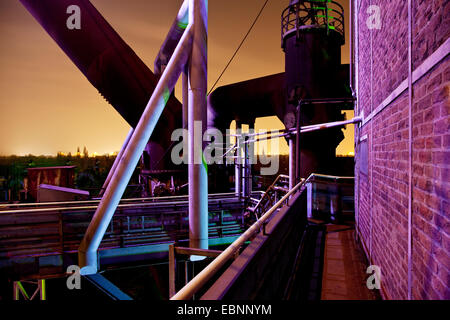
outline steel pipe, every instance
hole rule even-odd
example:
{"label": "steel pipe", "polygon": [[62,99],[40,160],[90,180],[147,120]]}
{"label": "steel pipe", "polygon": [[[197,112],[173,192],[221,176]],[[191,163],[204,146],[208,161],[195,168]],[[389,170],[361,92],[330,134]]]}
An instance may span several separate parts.
{"label": "steel pipe", "polygon": [[289,189],[291,189],[294,187],[295,183],[295,140],[294,142],[295,137],[291,137],[289,140]]}
{"label": "steel pipe", "polygon": [[81,268],[80,273],[85,275],[96,273],[98,268],[97,261],[97,251],[101,241],[134,170],[145,147],[160,117],[178,79],[186,64],[191,50],[193,29],[190,23],[177,46],[171,59],[152,95],[138,123],[118,165],[116,171],[112,177],[110,182],[81,243],[78,251],[79,265]]}
{"label": "steel pipe", "polygon": [[177,45],[179,42],[189,22],[188,9],[188,4],[189,0],[184,0],[174,21],[162,45],[154,62],[154,71],[156,75],[161,75],[171,58]]}
{"label": "steel pipe", "polygon": [[[358,123],[362,121],[362,117],[355,117],[349,120],[332,122],[312,125],[300,127],[300,132],[303,133],[321,130],[338,126],[342,126],[344,125]],[[256,142],[275,138],[284,137],[291,135],[296,135],[296,128],[289,129],[285,130],[284,129],[284,133],[277,134],[283,131],[275,131],[276,135],[260,138],[255,139],[246,141],[245,143],[252,143]],[[253,136],[264,135],[274,134],[272,133],[266,133],[256,134]]]}
{"label": "steel pipe", "polygon": [[[359,16],[358,18],[359,11],[358,4],[358,0],[352,0],[352,8],[351,13],[353,18],[352,22],[354,25],[353,39],[354,43],[353,49],[354,51],[354,83],[355,97],[354,114],[361,117],[359,110],[359,103],[358,99],[359,95],[359,37],[358,26]],[[358,149],[359,144],[360,126],[355,126],[355,178],[357,179],[355,183],[355,228],[356,230],[355,235],[357,240],[359,240],[359,213],[360,191],[359,182],[360,184],[360,177],[359,171],[357,165],[359,162],[359,147]]]}
{"label": "steel pipe", "polygon": [[413,194],[412,174],[413,174],[412,168],[413,158],[413,130],[412,105],[413,93],[412,50],[412,1],[408,0],[408,98],[409,102],[408,109],[408,160],[408,240],[407,251],[408,255],[407,268],[407,299],[412,300],[412,263],[413,265],[412,256],[412,216]]}
{"label": "steel pipe", "polygon": [[236,140],[236,144],[235,171],[235,193],[237,197],[241,197],[242,185],[242,165],[241,167],[242,161],[242,153],[241,138],[237,136]]}
{"label": "steel pipe", "polygon": [[[188,92],[188,139],[189,161],[188,167],[189,185],[189,246],[193,248],[208,249],[208,182],[207,165],[203,153],[203,135],[206,130],[207,122],[207,105],[206,101],[207,81],[207,5],[205,0],[189,0],[189,22],[193,24],[193,41],[188,76],[189,87]],[[193,261],[203,259],[205,257],[193,255],[189,258]]]}

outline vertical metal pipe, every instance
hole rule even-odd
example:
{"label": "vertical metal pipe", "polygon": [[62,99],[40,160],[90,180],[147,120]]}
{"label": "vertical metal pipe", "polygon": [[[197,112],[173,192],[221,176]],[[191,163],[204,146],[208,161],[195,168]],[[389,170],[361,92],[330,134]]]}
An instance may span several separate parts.
{"label": "vertical metal pipe", "polygon": [[177,275],[176,268],[177,263],[176,260],[175,249],[174,244],[170,244],[169,247],[168,254],[169,252],[169,298],[176,294],[176,273]]}
{"label": "vertical metal pipe", "polygon": [[[236,196],[241,197],[241,191],[242,173],[241,162],[242,164],[241,157],[242,152],[241,149],[242,147],[241,140],[240,136],[236,136],[236,142],[237,146],[235,154],[235,192]],[[238,125],[236,122],[236,132],[238,132]]]}
{"label": "vertical metal pipe", "polygon": [[[370,236],[369,241],[369,258],[371,262],[372,260],[373,228],[373,178],[374,160],[373,149],[374,151],[373,145],[374,141],[373,134],[373,125],[374,121],[370,121],[369,126],[370,133],[368,139],[369,147],[370,149],[368,159],[369,159],[370,181],[370,208],[369,206],[370,214],[370,221],[369,232]],[[373,100],[373,30],[370,30],[370,112],[374,111]]]}
{"label": "vertical metal pipe", "polygon": [[408,249],[407,247],[408,255],[408,267],[407,292],[407,296],[408,300],[412,300],[412,203],[413,199],[412,180],[412,155],[413,151],[412,138],[412,100],[413,96],[412,77],[412,5],[411,0],[408,0],[408,89],[409,111],[409,128],[408,132],[409,140],[409,165],[408,198]]}
{"label": "vertical metal pipe", "polygon": [[307,218],[311,218],[314,216],[312,215],[313,209],[313,187],[312,183],[314,182],[308,182],[306,186],[307,186]]}
{"label": "vertical metal pipe", "polygon": [[193,28],[190,24],[180,40],[169,63],[157,85],[132,136],[114,173],[102,199],[89,225],[78,251],[79,265],[81,268],[80,272],[82,275],[95,274],[98,268],[98,260],[97,251],[101,241],[131,177],[142,153],[161,115],[173,89],[188,59],[191,47],[191,39]]}
{"label": "vertical metal pipe", "polygon": [[296,170],[295,165],[295,161],[296,157],[295,152],[295,145],[294,136],[292,136],[289,140],[289,189],[292,189],[295,185],[295,174]]}
{"label": "vertical metal pipe", "polygon": [[[208,249],[208,186],[207,165],[203,155],[203,134],[206,130],[207,120],[206,96],[207,84],[207,4],[205,0],[189,0],[189,20],[193,25],[194,30],[191,57],[189,68],[189,94],[188,123],[189,137],[188,141],[189,147],[189,162],[188,171],[189,177],[189,231],[190,247],[195,248]],[[204,259],[205,258],[193,255],[189,259],[194,260]]]}
{"label": "vertical metal pipe", "polygon": [[249,167],[250,168],[249,150],[248,137],[244,137],[243,152],[243,156],[242,177],[242,183],[243,197],[245,198],[249,197],[250,193],[250,177],[251,179]]}
{"label": "vertical metal pipe", "polygon": [[349,33],[350,45],[349,43],[350,49],[350,69],[349,67],[350,86],[353,91],[354,88],[354,81],[353,77],[354,73],[354,63],[353,65],[354,59],[354,49],[353,34],[354,30],[353,21],[353,0],[349,0],[349,14],[350,24]]}
{"label": "vertical metal pipe", "polygon": [[302,101],[299,101],[297,108],[296,119],[296,137],[295,154],[296,158],[295,159],[295,185],[300,180],[301,170],[300,172],[301,151],[300,145],[301,133],[301,126],[300,122],[301,118],[300,111],[301,113],[301,107]]}
{"label": "vertical metal pipe", "polygon": [[116,157],[114,162],[102,187],[99,193],[99,196],[102,196],[108,185],[117,167],[118,163],[119,163],[124,151],[128,144],[130,140],[134,130],[135,129],[131,128],[128,133],[124,142],[119,152]]}
{"label": "vertical metal pipe", "polygon": [[[354,30],[353,34],[354,40],[354,75],[355,83],[354,81],[355,95],[355,116],[361,117],[359,106],[359,31],[358,33],[359,28],[358,24],[359,18],[359,13],[358,0],[352,0],[353,5],[352,8],[352,14],[354,18]],[[356,237],[359,239],[359,215],[360,193],[360,182],[359,165],[358,168],[358,172],[355,172],[355,179],[356,177],[355,186],[356,189],[355,192],[356,197],[355,210]],[[355,159],[360,165],[359,159],[358,146],[360,142],[360,130],[361,122],[355,126]]]}

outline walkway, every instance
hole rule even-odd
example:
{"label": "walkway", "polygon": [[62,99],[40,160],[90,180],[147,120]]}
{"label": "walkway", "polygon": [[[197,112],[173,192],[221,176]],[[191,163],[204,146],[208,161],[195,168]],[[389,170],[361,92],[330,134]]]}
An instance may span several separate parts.
{"label": "walkway", "polygon": [[370,275],[366,273],[367,263],[364,255],[362,251],[356,243],[354,239],[355,230],[353,224],[344,225],[328,224],[325,245],[325,250],[323,270],[321,300],[376,300],[381,299],[378,290],[369,290],[366,285],[366,280]]}

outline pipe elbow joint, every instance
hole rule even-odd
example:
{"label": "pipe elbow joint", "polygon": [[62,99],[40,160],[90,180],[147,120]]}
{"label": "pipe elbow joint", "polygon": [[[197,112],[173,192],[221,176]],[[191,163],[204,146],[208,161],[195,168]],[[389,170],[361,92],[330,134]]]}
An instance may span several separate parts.
{"label": "pipe elbow joint", "polygon": [[80,274],[83,275],[87,275],[96,274],[98,270],[98,258],[97,251],[91,250],[89,250],[79,249],[78,256],[78,261],[80,269]]}

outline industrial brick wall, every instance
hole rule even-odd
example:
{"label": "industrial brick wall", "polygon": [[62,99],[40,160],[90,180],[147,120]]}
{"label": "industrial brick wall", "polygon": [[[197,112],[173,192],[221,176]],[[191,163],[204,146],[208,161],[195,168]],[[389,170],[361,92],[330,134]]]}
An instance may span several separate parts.
{"label": "industrial brick wall", "polygon": [[412,229],[413,249],[412,253],[413,263],[413,299],[436,299],[441,298],[450,299],[450,262],[449,258],[450,250],[450,186],[450,132],[449,128],[450,120],[449,114],[450,60],[447,58],[414,85],[413,124],[413,194]]}
{"label": "industrial brick wall", "polygon": [[[354,115],[363,115],[366,120],[355,132],[356,152],[355,165],[357,213],[356,217],[358,234],[371,263],[380,266],[382,293],[386,299],[450,299],[450,219],[449,212],[450,178],[449,174],[450,164],[450,61],[448,56],[448,40],[450,32],[450,2],[435,0],[412,0],[412,71],[428,70],[421,76],[413,79],[413,95],[411,103],[412,138],[409,134],[410,106],[408,90],[408,1],[357,0],[357,44],[357,86],[358,103]],[[381,29],[369,29],[366,22],[370,15],[367,10],[371,4],[380,7]],[[436,51],[443,52],[442,48],[447,48],[446,55],[437,55]],[[409,234],[411,238],[411,256],[408,250]],[[411,213],[411,229],[407,222]],[[409,172],[410,154],[412,170]],[[428,58],[434,54],[432,63]],[[409,150],[410,142],[412,147],[411,155]]]}

